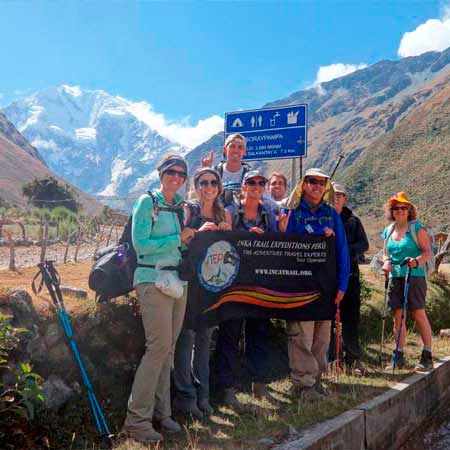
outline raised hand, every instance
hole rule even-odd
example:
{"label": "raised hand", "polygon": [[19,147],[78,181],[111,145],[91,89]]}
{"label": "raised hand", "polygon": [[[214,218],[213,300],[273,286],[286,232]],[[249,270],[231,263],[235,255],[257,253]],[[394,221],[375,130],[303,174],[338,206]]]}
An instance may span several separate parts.
{"label": "raised hand", "polygon": [[281,232],[285,232],[287,228],[288,223],[291,213],[292,210],[290,210],[286,213],[283,213],[282,210],[284,209],[280,208],[279,210],[278,217],[278,231]]}
{"label": "raised hand", "polygon": [[210,151],[209,156],[205,157],[201,159],[201,167],[212,167],[214,156],[214,152],[212,151]]}

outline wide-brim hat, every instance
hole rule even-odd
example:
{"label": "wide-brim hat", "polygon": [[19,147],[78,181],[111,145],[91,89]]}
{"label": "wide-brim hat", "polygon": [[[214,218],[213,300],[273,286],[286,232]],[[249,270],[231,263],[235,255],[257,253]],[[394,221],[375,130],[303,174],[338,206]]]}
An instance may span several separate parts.
{"label": "wide-brim hat", "polygon": [[392,205],[392,203],[400,203],[407,204],[413,206],[415,206],[414,205],[409,199],[406,193],[402,191],[397,193],[394,196],[388,199],[388,203]]}
{"label": "wide-brim hat", "polygon": [[327,180],[326,188],[324,193],[323,200],[332,205],[334,205],[334,190],[332,184],[330,180],[330,176],[322,170],[317,168],[311,168],[306,171],[305,174],[297,184],[295,188],[292,191],[287,200],[283,202],[283,207],[287,209],[296,209],[300,203],[301,198],[303,193],[303,184],[306,178],[310,176],[316,176],[326,178]]}
{"label": "wide-brim hat", "polygon": [[257,169],[249,171],[248,171],[243,178],[242,183],[245,184],[245,182],[252,178],[258,178],[256,177],[263,178],[267,184],[268,181],[268,179],[262,172],[262,171],[261,171]]}
{"label": "wide-brim hat", "polygon": [[347,196],[347,191],[345,187],[341,184],[334,182],[331,183],[335,193],[341,193]]}

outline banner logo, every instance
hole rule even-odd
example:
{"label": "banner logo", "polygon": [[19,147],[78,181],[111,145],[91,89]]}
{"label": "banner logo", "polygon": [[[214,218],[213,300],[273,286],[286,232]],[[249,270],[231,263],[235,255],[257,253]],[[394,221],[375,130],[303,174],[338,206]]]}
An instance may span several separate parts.
{"label": "banner logo", "polygon": [[198,267],[198,278],[201,285],[204,289],[213,292],[219,292],[229,287],[233,282],[239,271],[240,257],[236,249],[227,241],[221,240],[210,245],[205,253],[203,258],[200,259]]}

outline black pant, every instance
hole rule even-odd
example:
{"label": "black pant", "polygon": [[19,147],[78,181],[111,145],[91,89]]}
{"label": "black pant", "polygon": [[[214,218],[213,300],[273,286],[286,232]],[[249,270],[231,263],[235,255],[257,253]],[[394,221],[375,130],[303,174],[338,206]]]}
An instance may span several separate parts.
{"label": "black pant", "polygon": [[221,389],[225,389],[233,387],[238,383],[240,371],[239,352],[239,346],[241,339],[243,325],[245,321],[245,350],[246,364],[251,381],[263,381],[268,374],[270,319],[234,319],[225,321],[220,324],[216,349],[216,366],[218,383]]}
{"label": "black pant", "polygon": [[[344,297],[340,304],[342,330],[343,348],[345,355],[345,361],[350,364],[361,358],[361,351],[359,341],[360,309],[360,288],[359,275],[352,275],[349,279],[348,287]],[[333,332],[332,334],[329,352],[330,360],[335,360],[335,337]]]}

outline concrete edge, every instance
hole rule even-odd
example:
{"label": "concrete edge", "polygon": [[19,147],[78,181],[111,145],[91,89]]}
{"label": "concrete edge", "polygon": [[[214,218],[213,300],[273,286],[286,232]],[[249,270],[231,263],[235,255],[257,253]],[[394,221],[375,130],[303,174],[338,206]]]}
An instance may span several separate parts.
{"label": "concrete edge", "polygon": [[349,410],[338,416],[315,425],[301,432],[299,438],[273,447],[275,450],[394,450],[400,447],[417,429],[441,403],[450,398],[450,356],[446,356],[435,364],[435,369],[428,373],[420,373],[414,374],[396,384],[380,395]]}

